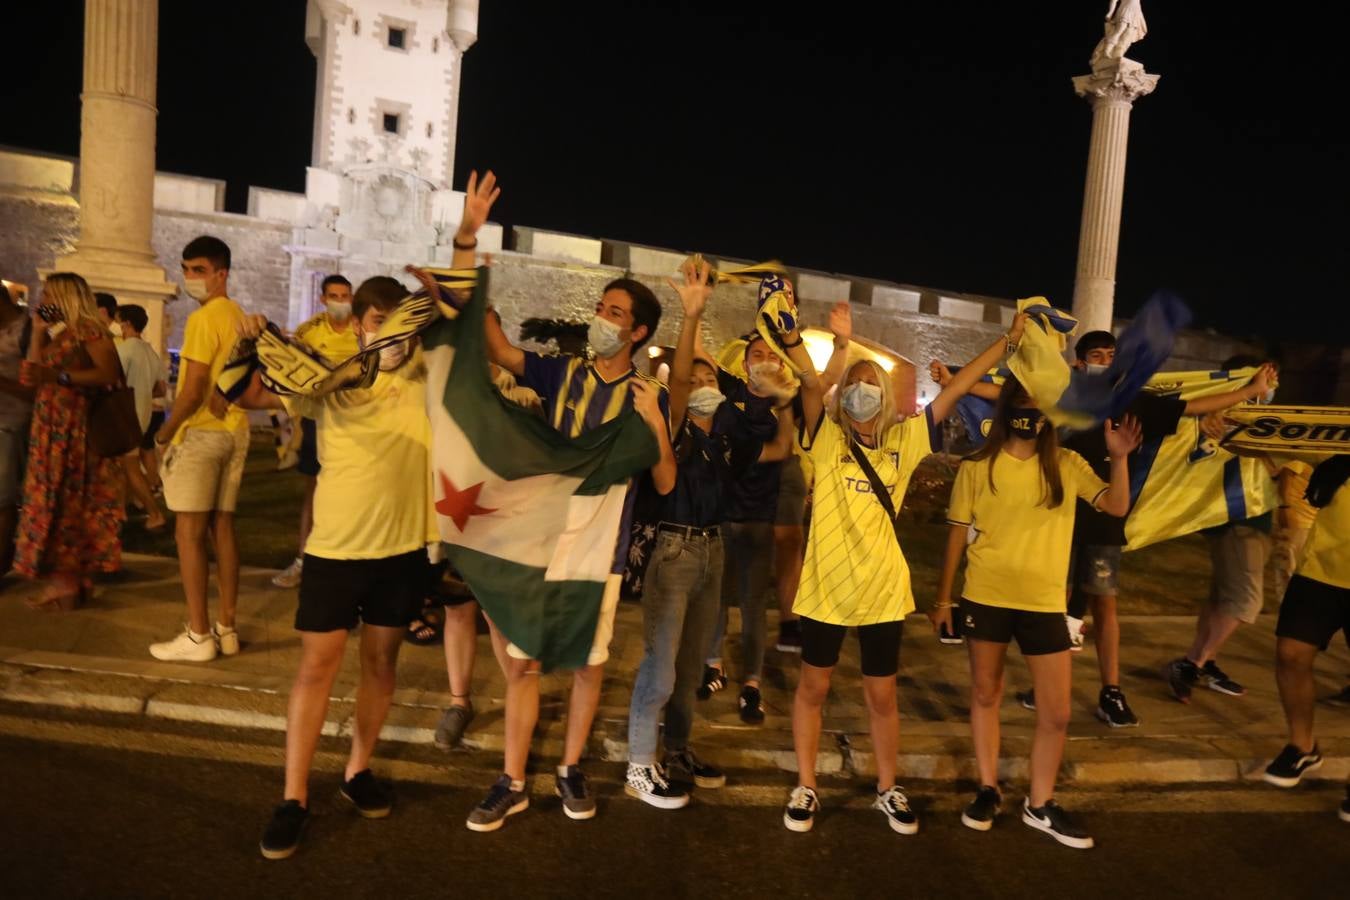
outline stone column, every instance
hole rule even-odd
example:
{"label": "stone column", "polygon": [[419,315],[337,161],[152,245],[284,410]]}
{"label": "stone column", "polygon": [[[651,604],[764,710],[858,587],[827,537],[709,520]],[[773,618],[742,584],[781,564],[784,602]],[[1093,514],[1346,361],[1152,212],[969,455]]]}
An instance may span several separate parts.
{"label": "stone column", "polygon": [[1093,105],[1093,120],[1086,178],[1072,310],[1080,323],[1079,334],[1093,330],[1111,331],[1121,213],[1130,114],[1134,101],[1154,91],[1159,76],[1146,73],[1138,62],[1123,58],[1109,61],[1094,68],[1094,74],[1073,78],[1075,91]]}
{"label": "stone column", "polygon": [[79,168],[80,236],[74,253],[56,260],[52,271],[73,271],[85,277],[94,289],[110,292],[121,302],[144,305],[151,320],[144,337],[162,353],[168,332],[163,305],[177,294],[177,287],[156,262],[151,243],[155,163],[158,0],[86,0],[80,160]]}

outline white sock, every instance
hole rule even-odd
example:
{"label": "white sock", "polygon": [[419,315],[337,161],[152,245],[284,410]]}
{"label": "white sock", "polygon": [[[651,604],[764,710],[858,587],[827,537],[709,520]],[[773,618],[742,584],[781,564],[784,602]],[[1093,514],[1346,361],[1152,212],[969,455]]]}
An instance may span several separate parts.
{"label": "white sock", "polygon": [[524,780],[513,780],[511,782],[511,790],[514,792],[519,792],[524,790],[525,784]]}

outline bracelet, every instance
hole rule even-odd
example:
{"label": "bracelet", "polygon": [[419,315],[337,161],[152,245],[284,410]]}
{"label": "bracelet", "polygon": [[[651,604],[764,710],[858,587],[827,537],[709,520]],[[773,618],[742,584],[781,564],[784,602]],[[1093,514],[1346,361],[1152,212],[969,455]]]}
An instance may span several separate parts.
{"label": "bracelet", "polygon": [[957,607],[956,603],[949,601],[935,603],[933,609],[952,609]]}
{"label": "bracelet", "polygon": [[476,249],[478,243],[476,237],[469,244],[461,243],[457,236],[452,239],[452,245],[454,249],[467,251]]}
{"label": "bracelet", "polygon": [[1019,343],[1013,340],[1010,335],[1005,334],[1006,353],[1013,353],[1018,349]]}
{"label": "bracelet", "polygon": [[797,347],[802,345],[803,339],[799,333],[797,340],[793,343],[788,343],[784,342],[783,345],[784,349],[789,349]]}

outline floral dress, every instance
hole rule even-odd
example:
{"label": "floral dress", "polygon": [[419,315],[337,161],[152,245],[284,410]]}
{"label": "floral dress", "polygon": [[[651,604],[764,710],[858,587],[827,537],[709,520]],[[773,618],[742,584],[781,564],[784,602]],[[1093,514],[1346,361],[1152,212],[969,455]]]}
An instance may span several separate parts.
{"label": "floral dress", "polygon": [[[45,383],[37,387],[30,429],[28,454],[16,543],[14,570],[23,577],[38,577],[56,573],[78,575],[112,572],[120,569],[120,529],[125,517],[117,460],[99,457],[88,445],[88,419],[92,390]],[[46,366],[69,369],[88,366],[88,357],[82,346],[107,336],[94,324],[85,321],[65,330],[43,348],[41,362]]]}

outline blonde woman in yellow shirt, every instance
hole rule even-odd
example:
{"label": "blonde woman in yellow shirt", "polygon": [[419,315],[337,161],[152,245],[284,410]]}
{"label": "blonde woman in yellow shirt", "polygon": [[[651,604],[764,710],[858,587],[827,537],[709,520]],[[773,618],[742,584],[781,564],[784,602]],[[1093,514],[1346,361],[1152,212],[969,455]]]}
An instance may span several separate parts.
{"label": "blonde woman in yellow shirt", "polygon": [[[971,728],[981,788],[963,814],[962,823],[978,831],[988,831],[1002,801],[998,790],[999,716],[1008,643],[1015,637],[1032,673],[1037,701],[1037,722],[1030,759],[1031,789],[1023,807],[1023,821],[1070,847],[1089,849],[1094,843],[1051,798],[1064,749],[1070,712],[1070,638],[1064,615],[1076,496],[1107,515],[1123,516],[1129,511],[1128,455],[1141,443],[1138,421],[1127,415],[1117,427],[1108,419],[1104,434],[1111,464],[1109,485],[1101,480],[1078,453],[1060,447],[1055,431],[1017,379],[1009,377],[1000,391],[987,444],[959,467],[947,516],[951,527],[936,605],[930,615],[936,628],[951,627],[953,619],[966,639],[971,669]],[[952,604],[954,581],[963,551],[968,558],[960,605]],[[976,537],[967,547],[967,534],[973,525]]]}
{"label": "blonde woman in yellow shirt", "polygon": [[[889,375],[875,362],[863,359],[849,366],[827,415],[822,386],[795,326],[779,337],[801,379],[803,422],[801,441],[814,468],[814,490],[807,552],[793,608],[800,618],[802,666],[793,709],[793,731],[800,781],[789,797],[783,820],[789,831],[809,832],[819,807],[815,775],[824,703],[847,628],[857,629],[864,689],[877,768],[877,792],[873,807],[883,813],[891,830],[908,835],[918,831],[918,820],[895,780],[899,738],[896,680],[903,620],[914,608],[909,569],[898,542],[895,519],[912,474],[920,461],[942,445],[939,424],[954,408],[957,400],[1020,339],[1026,317],[1017,315],[1010,330],[961,371],[923,412],[903,419]],[[846,353],[853,328],[848,303],[839,303],[831,311],[830,326],[836,337],[836,353]]]}

